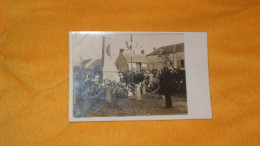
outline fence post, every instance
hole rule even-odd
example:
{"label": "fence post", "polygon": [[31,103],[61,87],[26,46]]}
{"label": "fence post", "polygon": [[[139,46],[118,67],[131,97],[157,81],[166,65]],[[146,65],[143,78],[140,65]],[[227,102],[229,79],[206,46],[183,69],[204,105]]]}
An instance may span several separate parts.
{"label": "fence post", "polygon": [[142,94],[145,95],[146,93],[146,86],[144,82],[143,81],[142,88]]}
{"label": "fence post", "polygon": [[105,92],[106,96],[106,102],[109,103],[111,102],[111,96],[110,91],[111,93],[111,88],[108,86],[106,86],[106,94]]}
{"label": "fence post", "polygon": [[162,96],[162,97],[165,101],[165,96],[163,95]]}

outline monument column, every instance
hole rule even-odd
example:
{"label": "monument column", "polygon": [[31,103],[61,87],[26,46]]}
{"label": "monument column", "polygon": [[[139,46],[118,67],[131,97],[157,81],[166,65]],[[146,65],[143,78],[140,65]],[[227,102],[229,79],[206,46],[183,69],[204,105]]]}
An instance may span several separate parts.
{"label": "monument column", "polygon": [[114,61],[112,57],[111,44],[111,35],[109,34],[103,34],[102,36],[103,40],[102,49],[102,63],[101,78],[101,82],[105,79],[109,79],[113,81],[119,82],[120,80],[119,76],[118,75],[118,71],[115,65]]}

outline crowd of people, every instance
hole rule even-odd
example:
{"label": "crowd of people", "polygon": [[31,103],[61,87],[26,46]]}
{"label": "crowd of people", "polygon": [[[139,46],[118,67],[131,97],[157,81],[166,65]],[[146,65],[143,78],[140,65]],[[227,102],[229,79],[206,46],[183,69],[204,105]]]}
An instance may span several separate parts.
{"label": "crowd of people", "polygon": [[133,84],[138,84],[143,83],[140,85],[146,85],[148,91],[147,92],[157,89],[160,84],[160,81],[164,78],[169,77],[169,80],[167,81],[171,81],[173,86],[171,87],[177,87],[176,91],[177,89],[178,91],[182,90],[185,90],[186,87],[185,82],[186,84],[185,76],[185,72],[184,70],[176,69],[171,68],[173,67],[166,68],[157,70],[155,69],[150,71],[144,70],[143,70],[139,72],[138,71],[134,72],[133,70],[132,74],[130,71],[124,72],[119,73],[120,78],[121,80],[120,81],[125,83],[128,84],[135,83]]}

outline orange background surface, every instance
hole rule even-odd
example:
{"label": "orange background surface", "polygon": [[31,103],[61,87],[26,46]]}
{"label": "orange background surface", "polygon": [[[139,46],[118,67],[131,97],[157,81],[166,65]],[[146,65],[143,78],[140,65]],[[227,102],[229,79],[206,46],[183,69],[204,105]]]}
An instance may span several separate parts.
{"label": "orange background surface", "polygon": [[[259,36],[260,18],[259,0],[231,0],[227,1],[221,0],[217,1],[195,0],[160,1],[144,0],[139,1],[135,0],[130,1],[72,0],[1,0],[0,11],[0,65],[0,145],[241,145],[260,145],[259,90],[260,82],[259,78],[260,66]],[[69,124],[68,120],[69,66],[69,31],[84,31],[203,31],[208,32],[208,47],[211,96],[213,120],[192,120],[109,122],[85,122]]]}

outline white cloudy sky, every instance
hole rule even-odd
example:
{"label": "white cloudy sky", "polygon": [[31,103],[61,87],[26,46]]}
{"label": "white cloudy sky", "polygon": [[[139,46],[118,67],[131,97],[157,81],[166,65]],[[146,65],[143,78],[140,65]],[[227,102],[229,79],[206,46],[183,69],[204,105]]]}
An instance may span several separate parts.
{"label": "white cloudy sky", "polygon": [[[72,41],[73,59],[74,64],[78,64],[80,60],[80,58],[85,59],[98,59],[102,57],[102,34],[99,33],[95,34],[92,33],[90,34],[79,32],[81,33],[73,33],[72,37]],[[151,53],[154,47],[156,47],[157,48],[163,46],[175,44],[179,43],[183,43],[184,41],[183,33],[175,33],[173,34],[134,34],[132,35],[133,39],[133,45],[134,49],[135,47],[138,42],[138,47],[142,46],[142,49],[144,49],[146,54]],[[126,42],[127,40],[130,44],[130,34],[112,34],[114,35],[110,35],[111,39],[110,41],[111,43],[111,50],[113,58],[116,59],[116,58],[119,53],[120,48],[122,48],[126,49]]]}

